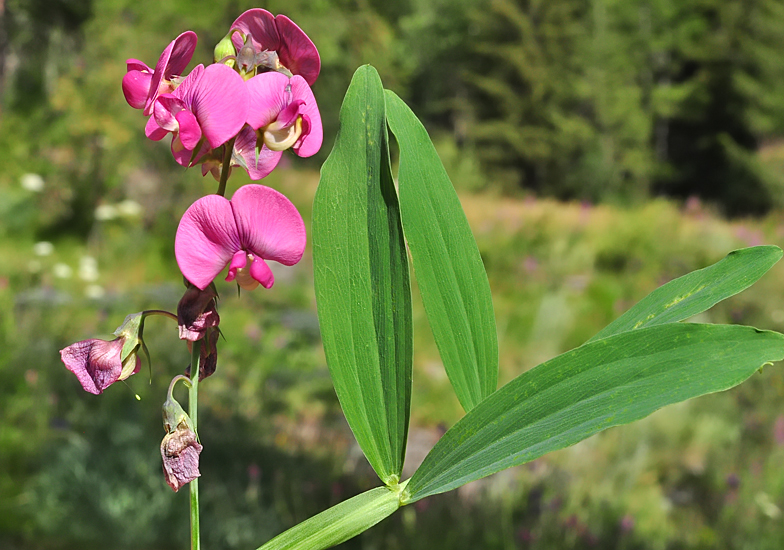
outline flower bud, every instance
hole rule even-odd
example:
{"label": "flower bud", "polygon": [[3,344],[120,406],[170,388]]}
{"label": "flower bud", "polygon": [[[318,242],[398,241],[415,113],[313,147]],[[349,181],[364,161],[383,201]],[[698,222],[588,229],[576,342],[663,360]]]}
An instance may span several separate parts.
{"label": "flower bud", "polygon": [[218,326],[220,319],[216,309],[217,292],[213,282],[204,291],[186,281],[187,289],[178,304],[177,311],[180,339],[194,341],[201,339],[208,328]]}
{"label": "flower bud", "polygon": [[235,64],[236,51],[231,39],[232,32],[231,31],[214,47],[214,63],[223,63],[233,68]]}

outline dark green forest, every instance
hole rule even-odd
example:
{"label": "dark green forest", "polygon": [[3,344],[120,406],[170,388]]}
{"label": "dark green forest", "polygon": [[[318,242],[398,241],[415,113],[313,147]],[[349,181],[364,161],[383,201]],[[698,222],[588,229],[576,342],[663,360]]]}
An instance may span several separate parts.
{"label": "dark green forest", "polygon": [[[333,135],[342,93],[357,65],[371,63],[378,68],[385,83],[408,101],[433,132],[449,140],[473,166],[469,187],[591,201],[637,201],[653,196],[696,197],[719,206],[728,215],[760,214],[782,203],[781,136],[784,131],[784,65],[779,54],[784,44],[784,4],[776,0],[591,0],[530,1],[514,0],[360,0],[266,2],[267,9],[293,14],[320,47],[324,68],[315,90],[327,125],[326,136]],[[34,121],[35,135],[25,136],[26,146],[41,152],[63,141],[80,143],[80,170],[102,170],[104,165],[128,162],[140,145],[123,128],[115,84],[124,67],[111,64],[124,57],[153,57],[169,37],[189,28],[199,33],[201,53],[206,53],[245,2],[220,1],[197,7],[185,2],[169,2],[165,10],[153,3],[80,0],[13,0],[5,2],[0,43],[3,135],[18,137],[26,122]],[[75,209],[94,200],[87,191],[74,197]],[[74,217],[67,226],[83,230],[85,222]]]}

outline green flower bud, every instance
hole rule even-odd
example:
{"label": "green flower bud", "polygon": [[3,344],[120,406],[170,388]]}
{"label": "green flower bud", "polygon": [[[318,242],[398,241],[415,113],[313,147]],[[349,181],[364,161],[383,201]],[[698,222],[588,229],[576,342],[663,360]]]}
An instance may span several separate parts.
{"label": "green flower bud", "polygon": [[223,63],[233,68],[235,64],[236,51],[231,39],[232,32],[231,31],[214,47],[214,63]]}

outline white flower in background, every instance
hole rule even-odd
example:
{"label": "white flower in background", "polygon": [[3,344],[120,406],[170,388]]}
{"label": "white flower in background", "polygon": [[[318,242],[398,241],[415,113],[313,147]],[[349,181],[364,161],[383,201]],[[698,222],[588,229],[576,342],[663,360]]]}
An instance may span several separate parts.
{"label": "white flower in background", "polygon": [[120,216],[129,218],[136,217],[140,216],[142,212],[142,206],[138,202],[131,200],[125,200],[116,205],[117,212]]}
{"label": "white flower in background", "polygon": [[85,296],[90,299],[98,299],[102,298],[105,294],[105,290],[102,286],[98,285],[90,285],[85,288]]}
{"label": "white flower in background", "polygon": [[94,215],[96,219],[100,221],[106,221],[115,219],[118,215],[117,209],[114,205],[108,204],[100,205],[95,209]]}
{"label": "white flower in background", "polygon": [[40,175],[33,173],[25,173],[20,179],[20,183],[23,188],[28,191],[37,193],[43,191],[45,184],[43,179]]}
{"label": "white flower in background", "polygon": [[94,282],[99,279],[99,274],[97,260],[90,256],[81,256],[79,263],[79,268],[78,275],[80,279],[86,282]]}
{"label": "white flower in background", "polygon": [[55,277],[63,279],[67,279],[72,277],[73,271],[71,267],[66,264],[62,263],[58,263],[53,266],[53,273]]}
{"label": "white flower in background", "polygon": [[34,254],[42,257],[51,255],[54,251],[54,247],[52,243],[47,241],[42,241],[34,244],[33,249]]}

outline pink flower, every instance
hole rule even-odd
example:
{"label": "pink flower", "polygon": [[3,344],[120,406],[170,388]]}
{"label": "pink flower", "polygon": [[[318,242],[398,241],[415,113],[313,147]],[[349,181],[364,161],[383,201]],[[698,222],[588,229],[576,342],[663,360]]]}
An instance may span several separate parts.
{"label": "pink flower", "polygon": [[250,37],[248,45],[253,50],[245,54],[242,47],[248,42],[236,33],[232,35],[232,41],[238,52],[237,61],[240,70],[248,74],[260,65],[266,69],[276,70],[280,67],[271,66],[267,60],[269,52],[275,52],[280,64],[294,75],[301,75],[309,85],[314,85],[320,71],[320,58],[316,47],[306,34],[285,15],[274,16],[265,9],[255,8],[242,13],[232,25],[231,29],[239,29],[245,38]]}
{"label": "pink flower", "polygon": [[116,340],[108,341],[97,339],[90,339],[78,342],[67,347],[60,351],[61,358],[67,369],[74,373],[85,391],[95,394],[100,394],[109,386],[119,380],[124,380],[140,370],[140,360],[137,354],[138,348],[142,345],[141,334],[143,326],[143,314],[132,314],[127,316],[122,326],[115,331]]}
{"label": "pink flower", "polygon": [[172,152],[179,163],[185,166],[190,165],[194,150],[204,138],[211,148],[215,148],[223,144],[236,135],[244,125],[248,110],[248,93],[245,83],[237,73],[226,65],[214,64],[205,68],[201,65],[197,66],[172,93],[160,95],[154,105],[153,115],[148,122],[145,131],[148,137],[156,141],[173,132]]}
{"label": "pink flower", "polygon": [[274,284],[274,277],[265,260],[273,260],[288,266],[293,265],[301,259],[306,241],[304,222],[293,204],[282,194],[268,187],[252,184],[241,187],[230,201],[218,195],[210,195],[203,197],[190,206],[181,219],[175,238],[175,255],[179,266],[185,278],[203,291],[225,267],[229,265],[227,281],[236,280],[241,287],[250,290],[260,284],[268,289]]}
{"label": "pink flower", "polygon": [[290,79],[279,72],[269,72],[257,75],[247,82],[250,104],[246,126],[240,134],[235,145],[235,155],[243,160],[239,163],[248,171],[251,179],[261,179],[271,172],[280,160],[283,150],[290,148],[299,156],[306,157],[313,156],[319,150],[323,140],[323,133],[320,115],[316,101],[310,88],[303,78],[296,75]]}
{"label": "pink flower", "polygon": [[160,94],[168,93],[174,90],[180,80],[180,76],[192,58],[197,42],[197,35],[191,31],[186,31],[180,35],[168,45],[161,55],[154,70],[149,68],[145,63],[135,59],[127,60],[127,73],[123,79],[122,84],[123,92],[127,101],[132,108],[143,109],[144,115],[149,116],[152,112],[155,101]]}

